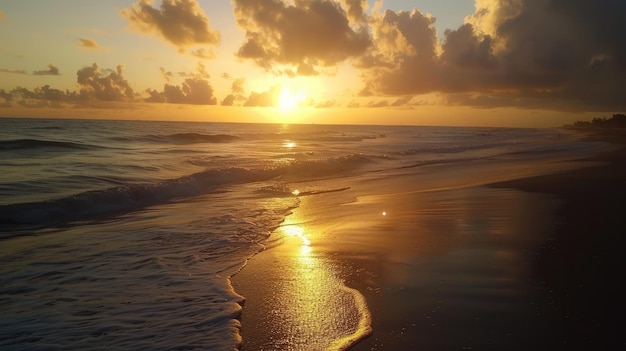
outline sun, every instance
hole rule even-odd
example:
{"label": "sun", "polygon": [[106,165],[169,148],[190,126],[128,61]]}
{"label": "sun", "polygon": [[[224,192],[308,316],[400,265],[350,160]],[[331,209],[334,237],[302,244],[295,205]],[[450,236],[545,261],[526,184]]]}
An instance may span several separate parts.
{"label": "sun", "polygon": [[283,87],[278,97],[277,104],[279,108],[286,111],[295,109],[301,105],[305,101],[306,97],[304,92],[300,90],[296,90],[292,87]]}

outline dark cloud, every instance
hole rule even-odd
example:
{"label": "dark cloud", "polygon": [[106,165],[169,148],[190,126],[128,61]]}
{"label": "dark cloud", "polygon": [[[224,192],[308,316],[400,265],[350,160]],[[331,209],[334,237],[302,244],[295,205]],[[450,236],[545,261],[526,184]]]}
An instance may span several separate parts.
{"label": "dark cloud", "polygon": [[151,0],[140,0],[128,8],[121,11],[121,15],[130,22],[132,28],[140,32],[150,34],[156,34],[177,47],[182,49],[190,46],[201,45],[215,45],[219,43],[220,39],[220,35],[218,31],[214,30],[210,27],[209,20],[205,13],[196,0],[163,0],[160,9],[154,8]]}
{"label": "dark cloud", "polygon": [[396,12],[388,10],[381,16],[372,20],[376,47],[360,63],[361,67],[373,68],[368,77],[366,91],[385,94],[400,95],[426,93],[436,88],[437,80],[437,35],[434,25],[434,18],[424,14],[416,9],[411,12],[403,11]]}
{"label": "dark cloud", "polygon": [[95,40],[90,38],[79,38],[79,47],[80,47],[88,49],[99,49],[99,46]]}
{"label": "dark cloud", "polygon": [[86,100],[117,101],[130,101],[134,99],[134,92],[128,81],[124,78],[123,73],[124,65],[118,65],[115,71],[101,71],[96,63],[91,66],[85,67],[77,71],[77,82],[81,88],[79,92],[81,99]]}
{"label": "dark cloud", "polygon": [[478,106],[511,106],[541,108],[591,110],[613,110],[626,108],[626,90],[623,86],[626,79],[626,46],[622,43],[626,34],[626,22],[622,18],[626,10],[626,2],[610,0],[589,1],[555,0],[546,1],[530,0],[510,1],[504,0],[486,0],[477,2],[479,7],[464,26],[445,33],[444,43],[438,43],[433,25],[434,19],[416,10],[410,13],[388,11],[371,19],[372,31],[376,44],[359,63],[364,70],[365,90],[376,94],[405,95],[441,92],[446,94],[445,101],[451,104],[466,104]]}
{"label": "dark cloud", "polygon": [[4,89],[0,89],[0,108],[6,107],[10,107],[12,106],[11,101],[13,100],[13,96],[10,92],[6,92]]}
{"label": "dark cloud", "polygon": [[344,3],[347,9],[348,18],[355,23],[359,23],[363,22],[366,18],[364,12],[368,5],[366,0],[343,0]]}
{"label": "dark cloud", "polygon": [[246,40],[237,53],[238,57],[253,60],[260,66],[269,70],[282,65],[294,67],[299,74],[308,75],[316,73],[315,67],[326,67],[335,65],[340,62],[363,54],[371,43],[371,39],[364,21],[363,8],[366,4],[364,1],[352,0],[343,1],[349,9],[347,13],[341,2],[328,0],[297,0],[291,4],[281,0],[234,0],[237,24],[246,31]]}
{"label": "dark cloud", "polygon": [[213,89],[207,80],[198,77],[186,79],[181,86],[167,84],[166,83],[162,92],[158,92],[155,90],[148,90],[149,97],[144,101],[151,102],[169,103],[180,104],[207,105],[213,105],[217,104],[217,99],[215,98]]}
{"label": "dark cloud", "polygon": [[33,75],[60,75],[60,71],[59,70],[55,65],[51,64],[49,64],[48,67],[48,69],[44,70],[33,71]]}

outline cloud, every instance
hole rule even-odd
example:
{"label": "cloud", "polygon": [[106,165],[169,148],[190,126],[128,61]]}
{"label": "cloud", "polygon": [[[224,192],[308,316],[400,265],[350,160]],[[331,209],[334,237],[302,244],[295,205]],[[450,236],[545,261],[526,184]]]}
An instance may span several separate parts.
{"label": "cloud", "polygon": [[[59,70],[55,65],[49,63],[48,68],[49,69],[33,71],[31,75],[60,75],[60,71]],[[2,68],[0,68],[0,73],[9,73],[14,74],[29,75],[28,71],[22,70],[14,70]]]}
{"label": "cloud", "polygon": [[162,67],[160,67],[160,71],[161,75],[165,80],[168,84],[170,82],[173,77],[173,73],[169,71]]}
{"label": "cloud", "polygon": [[329,108],[333,107],[338,106],[338,105],[337,101],[333,100],[329,100],[325,101],[317,102],[318,103],[314,104],[314,107],[319,108]]}
{"label": "cloud", "polygon": [[77,71],[77,82],[81,88],[79,92],[81,100],[121,101],[130,101],[134,99],[134,92],[128,81],[124,78],[123,73],[124,65],[118,65],[115,71],[106,70],[106,72],[99,69],[98,65],[95,63],[91,66],[85,67]]}
{"label": "cloud", "polygon": [[622,86],[626,78],[626,46],[622,44],[626,33],[626,23],[620,14],[626,13],[626,3],[612,0],[584,1],[478,0],[476,12],[466,19],[466,24],[452,31],[446,31],[444,42],[439,42],[433,25],[434,18],[417,10],[396,12],[388,10],[370,20],[375,44],[358,63],[363,70],[364,90],[381,95],[410,95],[440,92],[446,95],[444,100],[451,104],[465,104],[488,107],[492,106],[545,107],[554,109],[613,110],[626,108],[626,89]]}
{"label": "cloud", "polygon": [[[77,71],[77,82],[79,87],[78,91],[61,90],[45,85],[31,90],[19,87],[7,92],[3,90],[0,96],[5,102],[2,106],[10,106],[12,101],[22,106],[35,108],[44,107],[62,107],[68,104],[90,104],[96,101],[116,102],[135,102],[136,98],[132,88],[123,75],[124,65],[118,65],[116,70],[101,70],[95,63]],[[46,70],[32,72],[35,75],[59,75],[59,69],[51,63]]]}
{"label": "cloud", "polygon": [[23,88],[16,88],[11,91],[12,100],[16,101],[20,105],[24,107],[36,108],[49,107],[63,107],[63,102],[69,102],[76,99],[76,94],[68,91],[64,91],[52,88],[48,85],[43,85],[45,86],[35,88],[33,91]]}
{"label": "cloud", "polygon": [[366,20],[364,10],[367,10],[368,5],[366,0],[342,0],[347,9],[348,18],[353,22],[360,23]]}
{"label": "cloud", "polygon": [[4,102],[0,103],[0,107],[9,107],[13,106],[12,102],[14,102],[18,105],[23,107],[32,108],[55,107],[56,108],[64,107],[66,103],[72,103],[77,101],[77,95],[75,92],[65,91],[53,88],[48,85],[45,85],[41,87],[37,87],[32,91],[28,89],[19,87],[7,92],[3,90],[0,90],[0,97]]}
{"label": "cloud", "polygon": [[95,40],[90,38],[79,38],[79,46],[83,48],[90,49],[99,49],[99,46]]}
{"label": "cloud", "polygon": [[389,106],[389,102],[386,100],[381,100],[377,101],[373,100],[374,101],[371,101],[365,106],[371,108],[376,108],[387,107]]}
{"label": "cloud", "polygon": [[27,75],[28,73],[24,70],[13,70],[4,68],[0,68],[0,73],[4,73],[19,74]]}
{"label": "cloud", "polygon": [[48,67],[48,69],[44,70],[33,71],[33,75],[60,75],[60,71],[59,70],[55,65],[51,64],[49,64]]}
{"label": "cloud", "polygon": [[[141,100],[124,76],[124,65],[118,65],[115,70],[102,69],[95,63],[90,66],[84,67],[77,71],[77,82],[79,87],[79,91],[62,91],[46,85],[31,90],[24,88],[16,88],[8,92],[0,89],[0,106],[10,106],[14,103],[26,107],[62,107],[68,104],[87,104],[94,105],[95,101],[112,102],[137,102]],[[204,66],[200,61],[196,72],[192,74],[184,73],[189,76],[180,86],[169,84],[165,84],[163,91],[147,90],[149,97],[144,101],[153,102],[205,105],[214,105],[218,103],[214,95],[213,89],[207,80],[208,74]],[[53,65],[49,65],[49,69],[39,74],[47,74],[58,73],[58,69]],[[236,88],[244,82],[234,81],[232,91],[240,93],[242,88]],[[161,68],[160,73],[168,79],[172,77],[172,73]],[[99,106],[105,107],[111,104]]]}
{"label": "cloud", "polygon": [[206,79],[211,78],[207,70],[205,65],[202,61],[198,61],[196,68],[196,70],[191,72],[181,71],[174,73],[165,69],[166,68],[160,67],[159,70],[161,75],[166,82],[170,83],[172,79],[176,76],[186,78],[197,78]]}
{"label": "cloud", "polygon": [[232,106],[235,101],[245,100],[244,94],[244,90],[243,86],[245,82],[244,78],[240,78],[234,80],[231,86],[231,93],[225,97],[221,103],[221,105],[228,106]]}
{"label": "cloud", "polygon": [[185,79],[181,86],[167,84],[166,83],[162,92],[158,92],[155,90],[148,90],[150,97],[145,100],[148,102],[156,102],[182,104],[205,105],[217,105],[217,99],[215,98],[213,89],[207,80],[199,77]]}
{"label": "cloud", "polygon": [[268,90],[264,92],[252,92],[246,101],[243,106],[252,107],[267,107],[276,106],[276,101],[279,95],[280,89],[280,85],[274,85]]}
{"label": "cloud", "polygon": [[157,35],[180,49],[197,45],[217,45],[220,40],[220,33],[210,27],[209,19],[196,0],[163,0],[159,9],[152,7],[152,0],[139,0],[138,2],[125,9],[120,12],[122,16],[129,21],[132,29],[142,33]]}
{"label": "cloud", "polygon": [[366,91],[381,92],[385,94],[401,94],[399,95],[426,93],[435,88],[436,76],[437,39],[437,35],[434,26],[434,18],[415,9],[411,12],[403,11],[395,12],[387,9],[383,15],[372,20],[374,37],[376,45],[360,63],[361,67],[370,67],[374,69],[368,79]]}
{"label": "cloud", "polygon": [[[235,7],[235,15],[238,25],[246,31],[246,39],[236,55],[244,59],[250,59],[260,66],[268,70],[281,66],[295,67],[298,73],[304,75],[317,74],[317,67],[331,67],[342,61],[362,55],[372,42],[364,19],[363,10],[366,5],[366,1],[346,0],[341,2],[328,0],[300,0],[290,3],[280,0],[257,1],[253,0],[233,0]],[[348,13],[342,4],[348,7]]]}
{"label": "cloud", "polygon": [[217,56],[216,55],[212,50],[207,50],[203,48],[199,48],[201,49],[191,50],[190,53],[191,55],[197,58],[202,59],[213,59]]}
{"label": "cloud", "polygon": [[[160,67],[160,73],[166,82],[162,91],[158,91],[153,89],[146,89],[149,97],[145,99],[146,102],[159,103],[193,104],[198,105],[213,105],[217,104],[217,100],[214,95],[214,91],[208,80],[210,77],[205,65],[202,61],[198,61],[195,72],[185,72],[183,71],[175,73],[168,71],[164,68]],[[180,86],[169,83],[175,76],[186,78]]]}

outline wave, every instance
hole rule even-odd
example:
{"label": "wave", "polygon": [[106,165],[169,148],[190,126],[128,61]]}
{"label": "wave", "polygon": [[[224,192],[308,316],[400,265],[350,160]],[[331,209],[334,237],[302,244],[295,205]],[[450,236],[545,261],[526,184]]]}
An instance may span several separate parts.
{"label": "wave", "polygon": [[[224,186],[265,181],[276,179],[292,181],[327,178],[355,170],[374,161],[370,158],[362,155],[351,155],[342,157],[302,162],[298,161],[272,168],[254,170],[241,168],[211,169],[186,176],[157,183],[138,185],[122,185],[100,190],[88,191],[57,199],[35,202],[0,205],[0,228],[7,226],[26,226],[43,227],[51,225],[60,225],[77,221],[101,219],[141,209],[150,206],[207,194],[219,191]],[[315,195],[313,192],[301,195]]]}
{"label": "wave", "polygon": [[15,139],[13,140],[4,140],[0,141],[0,151],[32,150],[39,150],[43,149],[50,150],[84,150],[98,148],[98,146],[80,143],[37,139]]}
{"label": "wave", "polygon": [[161,136],[155,135],[151,135],[146,138],[156,142],[172,142],[182,144],[207,143],[227,143],[236,141],[242,139],[239,137],[234,135],[224,134],[215,134],[189,133],[178,133],[174,134]]}
{"label": "wave", "polygon": [[473,144],[459,144],[437,145],[425,145],[418,149],[411,149],[393,152],[392,154],[403,156],[409,156],[421,154],[447,154],[460,153],[477,150],[483,150],[516,145],[517,143],[513,141],[498,141],[494,142],[489,142]]}
{"label": "wave", "polygon": [[370,164],[374,162],[374,158],[366,155],[358,154],[352,154],[346,156],[316,160],[296,160],[284,167],[281,175],[289,180],[299,180],[297,181],[316,179],[321,179],[356,170],[363,166]]}

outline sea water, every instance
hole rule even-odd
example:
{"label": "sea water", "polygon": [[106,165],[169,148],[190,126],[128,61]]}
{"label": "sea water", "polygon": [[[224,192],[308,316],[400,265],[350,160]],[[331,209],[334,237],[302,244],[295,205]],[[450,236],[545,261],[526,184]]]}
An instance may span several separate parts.
{"label": "sea water", "polygon": [[548,163],[592,151],[598,144],[581,143],[560,130],[459,127],[303,125],[37,119],[4,119],[0,119],[0,348],[15,350],[100,350],[173,349],[234,350],[241,344],[239,315],[245,298],[232,289],[229,278],[243,267],[248,259],[268,245],[270,235],[299,203],[301,197],[347,190],[351,184],[374,176],[396,177],[400,183],[407,174],[426,173],[422,187],[438,187],[439,169],[454,169],[453,178],[466,179],[472,163],[488,161],[499,164],[527,158]]}

